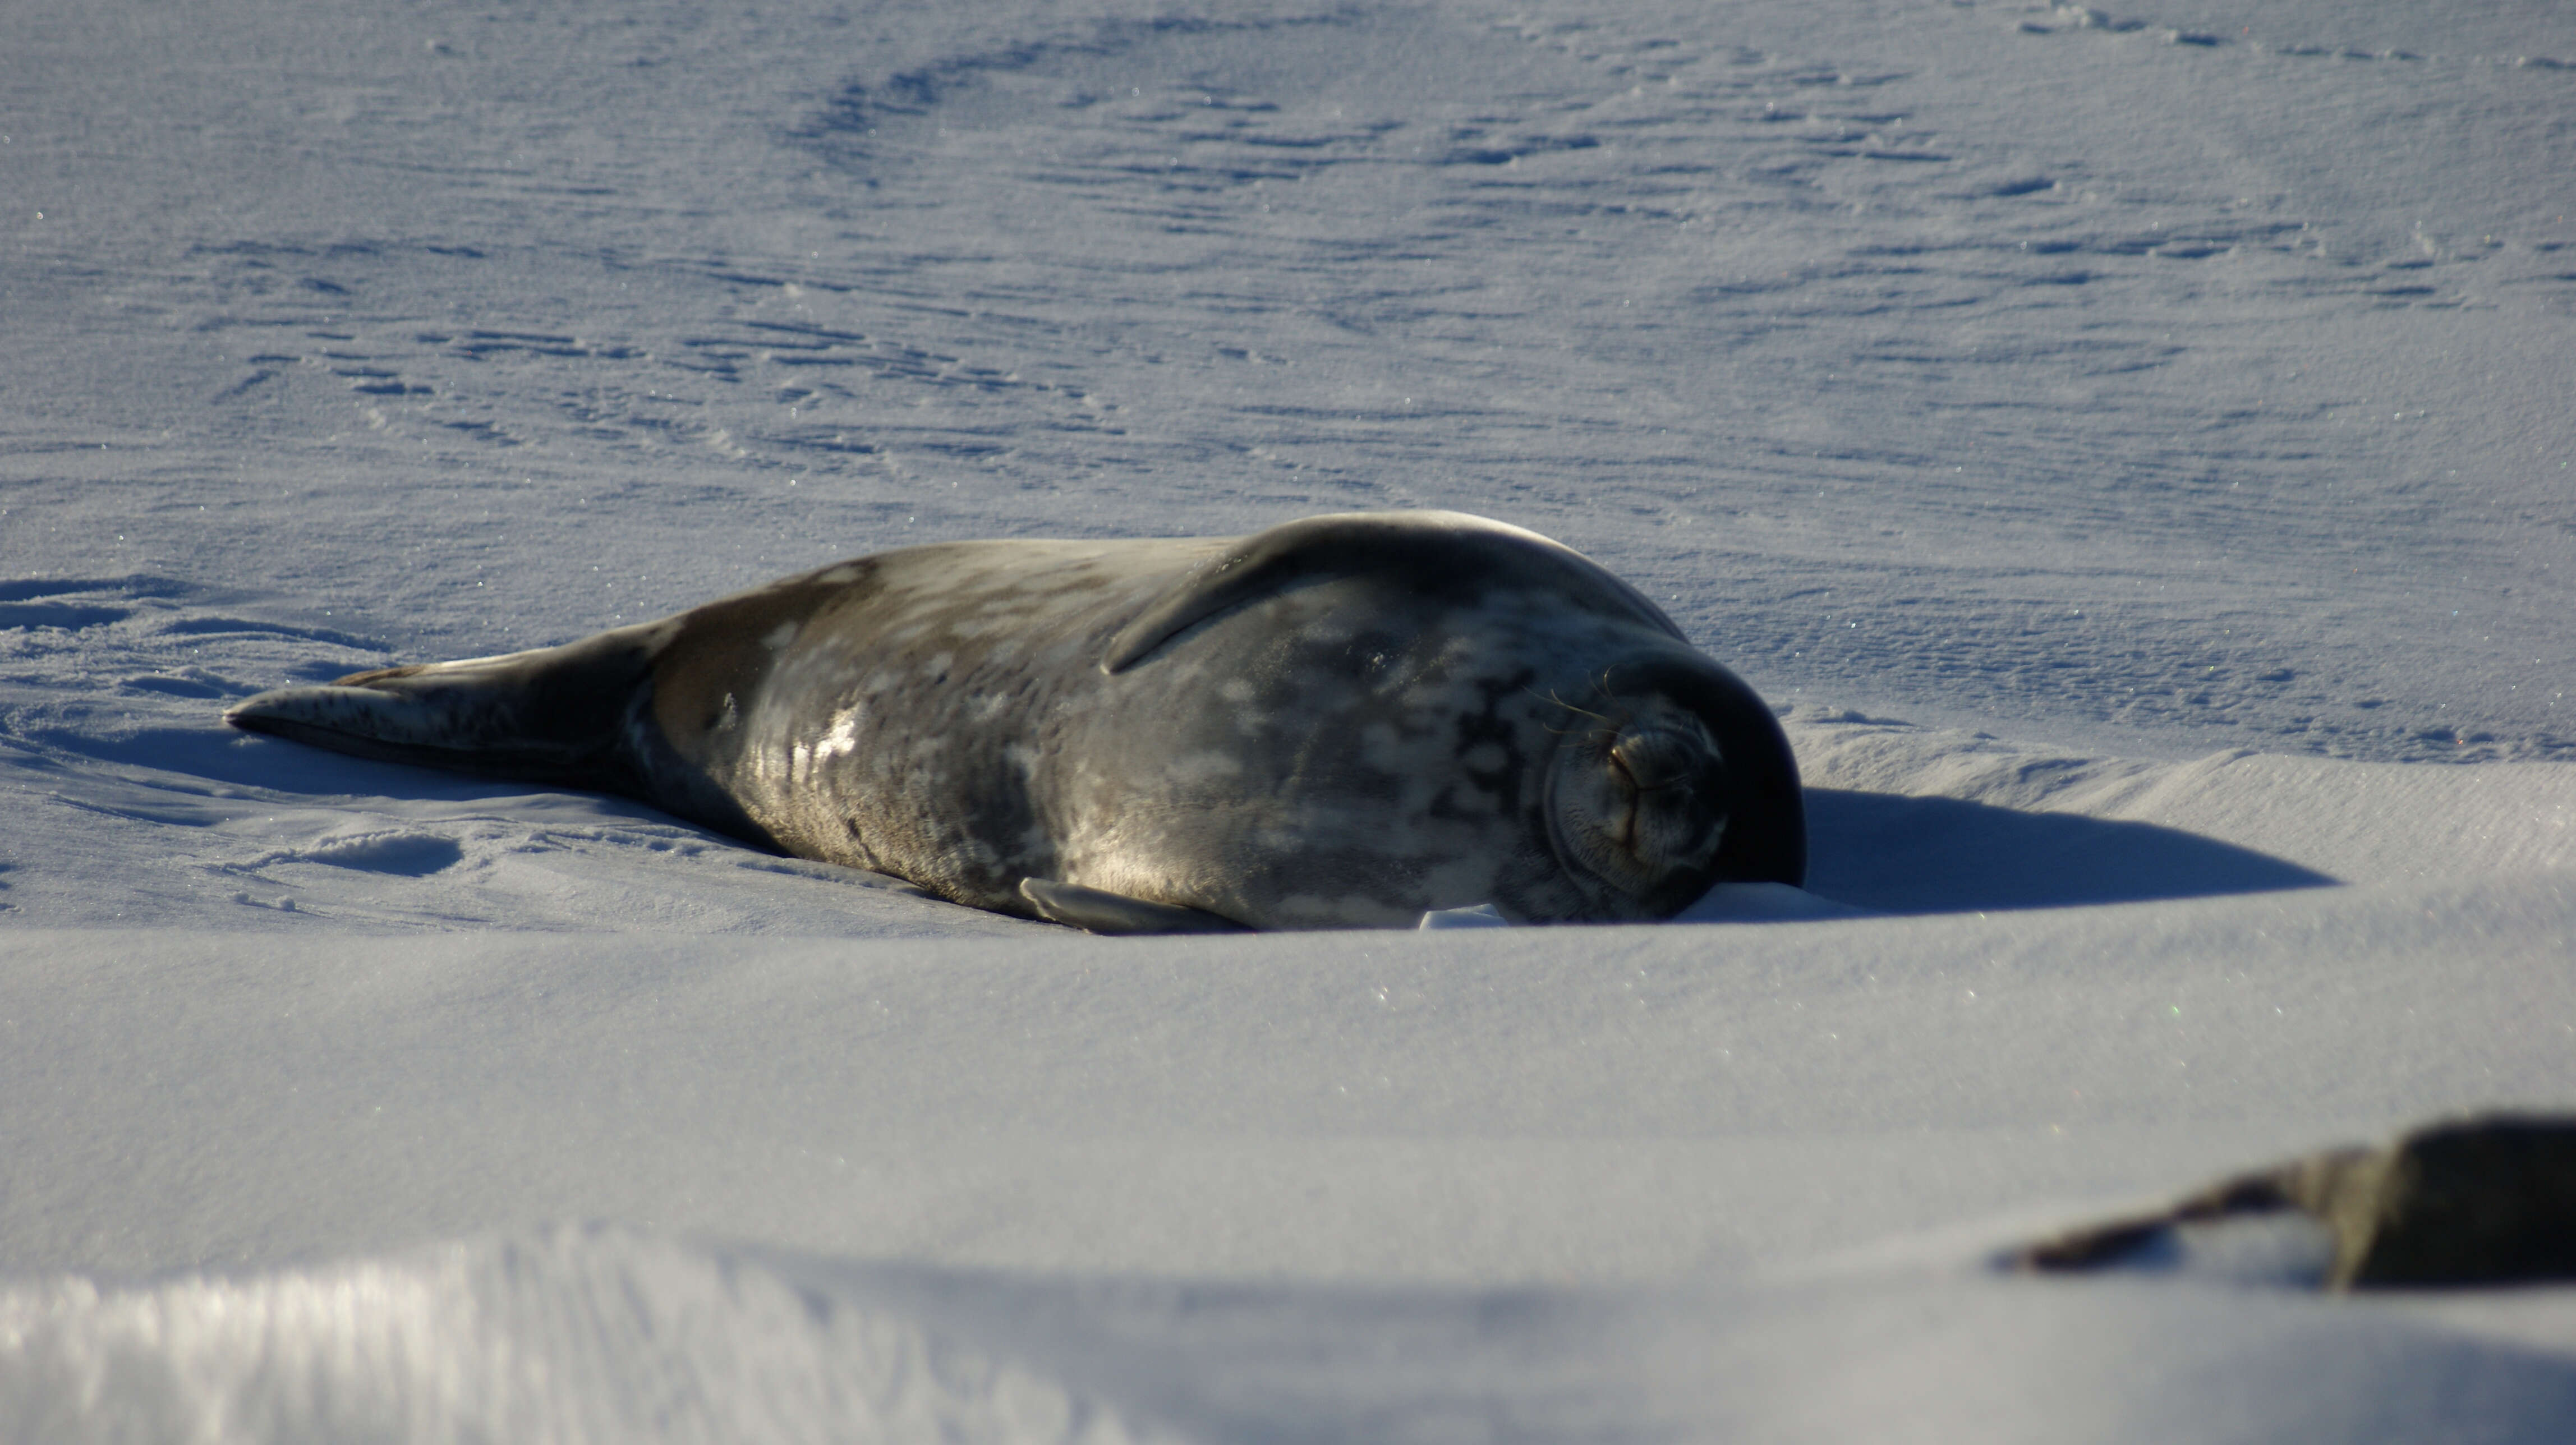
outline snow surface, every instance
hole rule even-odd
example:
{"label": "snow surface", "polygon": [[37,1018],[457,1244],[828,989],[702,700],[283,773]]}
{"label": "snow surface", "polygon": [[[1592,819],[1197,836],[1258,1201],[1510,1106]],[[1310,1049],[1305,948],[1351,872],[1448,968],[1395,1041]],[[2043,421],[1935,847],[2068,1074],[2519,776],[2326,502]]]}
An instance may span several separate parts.
{"label": "snow surface", "polygon": [[[2465,1108],[2576,1106],[2576,119],[2576,10],[2550,3],[1678,3],[561,4],[513,8],[99,1],[0,13],[0,1435],[10,1439],[2531,1440],[2576,1436],[2576,1290],[2327,1299],[2195,1270],[2074,1283],[1999,1276],[1998,1248],[2247,1166]],[[227,732],[221,706],[269,686],[570,639],[850,554],[942,537],[1232,533],[1323,510],[1451,506],[1546,531],[1629,577],[1781,707],[1811,789],[1812,890],[1722,889],[1675,926],[1109,941],[955,908],[863,875],[755,854],[630,804],[382,766]]]}

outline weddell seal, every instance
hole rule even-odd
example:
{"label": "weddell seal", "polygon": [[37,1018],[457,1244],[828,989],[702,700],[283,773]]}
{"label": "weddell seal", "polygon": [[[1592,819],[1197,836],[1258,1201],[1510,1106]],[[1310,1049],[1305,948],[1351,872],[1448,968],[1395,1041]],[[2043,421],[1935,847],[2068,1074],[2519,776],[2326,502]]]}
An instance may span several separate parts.
{"label": "weddell seal", "polygon": [[1668,918],[1719,881],[1803,882],[1806,832],[1794,759],[1771,710],[1741,681],[1694,648],[1655,604],[1578,553],[1534,533],[1458,512],[1386,512],[1317,516],[1234,539],[1004,540],[918,545],[828,566],[665,618],[547,649],[368,672],[253,697],[224,714],[235,726],[357,755],[622,794],[768,849],[894,875],[957,903],[1106,933],[1407,926],[1427,911],[1490,903],[1512,922],[1634,921]]}

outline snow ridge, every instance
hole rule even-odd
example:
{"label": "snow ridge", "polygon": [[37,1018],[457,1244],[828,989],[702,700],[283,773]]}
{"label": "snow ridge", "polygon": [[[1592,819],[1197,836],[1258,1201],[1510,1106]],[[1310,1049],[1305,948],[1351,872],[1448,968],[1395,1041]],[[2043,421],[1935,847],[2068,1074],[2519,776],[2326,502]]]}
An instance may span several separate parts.
{"label": "snow ridge", "polygon": [[892,1445],[1109,1445],[1168,1437],[1132,1429],[1117,1413],[1042,1376],[998,1362],[897,1313],[820,1293],[753,1264],[615,1230],[570,1228],[436,1246],[375,1259],[234,1278],[199,1276],[108,1288],[78,1277],[0,1286],[0,1434],[14,1440],[348,1442],[884,1441]]}

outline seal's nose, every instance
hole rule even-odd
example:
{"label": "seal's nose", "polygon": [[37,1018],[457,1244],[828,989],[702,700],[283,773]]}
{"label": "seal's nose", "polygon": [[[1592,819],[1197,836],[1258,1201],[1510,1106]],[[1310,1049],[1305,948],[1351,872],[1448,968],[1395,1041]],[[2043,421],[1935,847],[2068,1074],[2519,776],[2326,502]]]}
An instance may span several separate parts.
{"label": "seal's nose", "polygon": [[1633,727],[1624,730],[1610,750],[1611,760],[1640,792],[1689,786],[1697,774],[1714,761],[1714,754],[1701,740],[1685,738],[1666,729]]}
{"label": "seal's nose", "polygon": [[1704,724],[1696,717],[1659,699],[1637,704],[1623,717],[1611,713],[1606,726],[1571,739],[1560,753],[1550,797],[1550,825],[1560,858],[1643,904],[1692,885],[1709,866],[1724,836],[1728,787],[1723,757]]}
{"label": "seal's nose", "polygon": [[1658,880],[1676,869],[1699,866],[1714,848],[1723,823],[1723,763],[1704,731],[1683,732],[1655,725],[1625,727],[1609,750],[1609,760],[1630,793],[1622,839],[1643,873]]}

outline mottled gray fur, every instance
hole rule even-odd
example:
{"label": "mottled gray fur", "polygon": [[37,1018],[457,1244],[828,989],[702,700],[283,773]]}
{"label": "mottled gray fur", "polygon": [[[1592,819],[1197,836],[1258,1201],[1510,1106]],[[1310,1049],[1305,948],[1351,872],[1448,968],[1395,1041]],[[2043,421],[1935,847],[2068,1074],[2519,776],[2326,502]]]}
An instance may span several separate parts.
{"label": "mottled gray fur", "polygon": [[1719,879],[1801,882],[1806,851],[1795,766],[1771,713],[1740,681],[1690,647],[1654,604],[1579,555],[1537,535],[1456,513],[1383,513],[1313,518],[1238,539],[963,542],[907,548],[826,567],[671,617],[546,650],[370,673],[254,698],[226,714],[236,725],[352,753],[624,793],[768,848],[897,875],[958,903],[1115,931],[1408,925],[1426,910],[1489,902],[1523,922],[1667,917]]}

